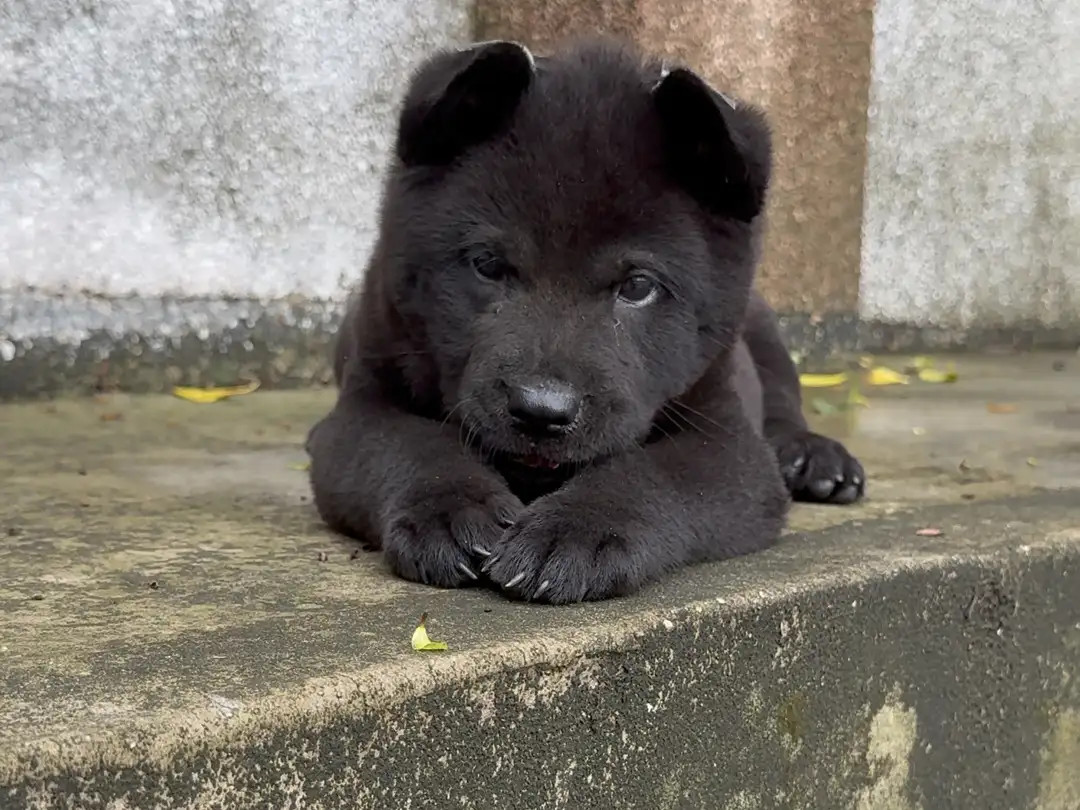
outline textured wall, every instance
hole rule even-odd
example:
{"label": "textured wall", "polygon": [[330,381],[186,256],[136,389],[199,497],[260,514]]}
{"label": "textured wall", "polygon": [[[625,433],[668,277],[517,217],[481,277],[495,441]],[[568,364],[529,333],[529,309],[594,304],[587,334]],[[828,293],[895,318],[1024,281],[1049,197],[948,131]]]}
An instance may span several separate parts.
{"label": "textured wall", "polygon": [[[358,276],[373,237],[379,177],[407,67],[436,45],[468,40],[471,27],[467,0],[5,0],[0,5],[0,290],[22,290],[24,311],[30,286],[42,297],[61,290],[116,296],[340,297],[343,280]],[[9,309],[0,330],[15,331],[19,312]]]}
{"label": "textured wall", "polygon": [[775,131],[775,174],[769,209],[769,234],[760,275],[761,288],[775,305],[784,310],[818,314],[853,310],[857,307],[866,116],[873,28],[873,0],[631,0],[476,0],[482,37],[510,36],[543,48],[564,36],[598,30],[634,38],[647,49],[681,59],[722,88],[766,108]]}
{"label": "textured wall", "polygon": [[[113,384],[154,390],[167,379],[202,380],[258,373],[266,382],[317,378],[345,286],[362,270],[373,236],[381,170],[407,68],[436,46],[507,34],[544,46],[565,34],[602,30],[638,38],[646,47],[684,57],[716,82],[767,107],[776,125],[778,167],[762,286],[776,305],[811,316],[792,320],[810,342],[829,342],[828,328],[860,341],[850,309],[874,320],[957,329],[1027,326],[1080,328],[1080,8],[1075,0],[878,0],[771,0],[265,0],[0,0],[0,397]],[[867,97],[871,102],[867,160]]]}
{"label": "textured wall", "polygon": [[1046,326],[1080,325],[1080,3],[1073,0],[879,0],[876,12],[861,287],[861,314],[872,319],[956,328],[1010,326],[1034,321]]}

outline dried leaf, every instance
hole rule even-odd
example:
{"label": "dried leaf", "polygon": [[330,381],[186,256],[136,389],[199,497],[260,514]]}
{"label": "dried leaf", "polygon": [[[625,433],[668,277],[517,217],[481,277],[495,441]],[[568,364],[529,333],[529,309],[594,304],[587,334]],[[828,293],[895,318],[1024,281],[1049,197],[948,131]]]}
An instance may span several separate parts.
{"label": "dried leaf", "polygon": [[907,385],[911,379],[906,375],[884,366],[877,366],[870,369],[867,379],[868,384],[875,386],[883,386],[899,384]]}
{"label": "dried leaf", "polygon": [[870,407],[870,404],[866,397],[860,392],[857,386],[852,386],[846,399],[846,403],[848,410],[853,409],[856,407]]}
{"label": "dried leaf", "polygon": [[910,366],[916,370],[926,370],[932,368],[934,364],[932,358],[925,356],[917,356],[912,359]]}
{"label": "dried leaf", "polygon": [[848,374],[845,372],[830,374],[801,374],[799,378],[802,386],[808,388],[822,388],[837,387],[843,385],[848,379]]}
{"label": "dried leaf", "polygon": [[919,369],[917,375],[920,380],[927,383],[950,383],[954,382],[958,379],[958,375],[954,369],[950,366],[947,370],[942,370],[931,368],[923,368]]}
{"label": "dried leaf", "polygon": [[1038,466],[1038,461],[1035,457],[1030,457],[1026,459],[1026,464],[1031,467],[1035,467]]}
{"label": "dried leaf", "polygon": [[448,645],[444,642],[440,641],[434,641],[429,638],[426,628],[427,613],[421,615],[419,623],[412,635],[411,642],[412,646],[415,651],[444,651],[448,649]]}
{"label": "dried leaf", "polygon": [[310,470],[311,466],[311,461],[301,463],[293,464],[289,465],[290,469],[301,471],[306,471]]}
{"label": "dried leaf", "polygon": [[938,528],[929,527],[920,529],[915,532],[916,536],[929,537],[937,537],[942,535],[943,531]]}
{"label": "dried leaf", "polygon": [[251,393],[258,389],[260,384],[257,380],[252,382],[240,385],[215,388],[203,388],[178,386],[173,388],[172,393],[182,399],[199,404],[212,403],[232,397]]}
{"label": "dried leaf", "polygon": [[123,412],[112,411],[110,412],[104,412],[99,415],[99,420],[103,422],[108,422],[119,421],[123,419]]}
{"label": "dried leaf", "polygon": [[1017,406],[1010,403],[996,403],[992,402],[987,404],[987,412],[995,414],[1009,414],[1017,412]]}
{"label": "dried leaf", "polygon": [[925,435],[926,429],[922,427],[913,427],[912,430],[913,435],[920,436]]}

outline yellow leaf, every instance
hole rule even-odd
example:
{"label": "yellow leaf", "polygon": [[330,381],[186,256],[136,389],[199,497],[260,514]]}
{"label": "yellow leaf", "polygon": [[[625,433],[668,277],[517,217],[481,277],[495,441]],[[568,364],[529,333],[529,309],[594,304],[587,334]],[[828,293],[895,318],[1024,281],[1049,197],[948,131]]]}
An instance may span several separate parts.
{"label": "yellow leaf", "polygon": [[1036,458],[1030,457],[1026,459],[1027,465],[1033,467],[1038,466],[1038,462]]}
{"label": "yellow leaf", "polygon": [[868,400],[859,390],[857,386],[853,386],[850,390],[847,399],[847,408],[866,407],[870,407],[870,404]]}
{"label": "yellow leaf", "polygon": [[799,377],[801,385],[808,388],[821,388],[836,387],[842,385],[849,379],[846,371],[833,374],[803,374]]}
{"label": "yellow leaf", "polygon": [[920,368],[918,371],[918,378],[922,381],[928,383],[948,383],[955,382],[958,378],[957,373],[951,368],[945,371],[932,368]]}
{"label": "yellow leaf", "polygon": [[932,368],[934,364],[932,358],[924,356],[917,356],[912,359],[911,366],[918,370],[924,370]]}
{"label": "yellow leaf", "polygon": [[216,402],[231,397],[248,394],[258,389],[260,384],[257,380],[249,383],[241,385],[216,388],[203,388],[178,386],[173,388],[172,393],[182,399],[199,404]]}
{"label": "yellow leaf", "polygon": [[415,651],[444,651],[448,649],[448,645],[444,642],[431,640],[428,635],[426,628],[426,621],[427,617],[426,613],[421,615],[420,621],[412,635],[411,642],[412,646]]}
{"label": "yellow leaf", "polygon": [[290,465],[290,469],[301,471],[306,471],[310,470],[311,466],[311,461],[295,464]]}
{"label": "yellow leaf", "polygon": [[870,385],[877,386],[882,386],[909,383],[909,377],[884,366],[877,366],[872,368],[867,376],[867,381]]}

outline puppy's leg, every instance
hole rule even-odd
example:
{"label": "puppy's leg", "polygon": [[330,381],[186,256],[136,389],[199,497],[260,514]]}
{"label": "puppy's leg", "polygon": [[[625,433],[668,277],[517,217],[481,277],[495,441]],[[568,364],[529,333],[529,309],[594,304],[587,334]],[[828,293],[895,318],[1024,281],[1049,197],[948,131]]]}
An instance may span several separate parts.
{"label": "puppy's leg", "polygon": [[462,448],[458,426],[424,418],[402,411],[385,397],[374,383],[361,385],[347,379],[333,411],[311,429],[306,445],[311,459],[311,482],[318,511],[331,528],[382,550],[392,569],[402,578],[443,587],[459,587],[477,580],[479,567],[522,506],[503,481]]}
{"label": "puppy's leg", "polygon": [[557,491],[532,502],[508,530],[485,567],[492,581],[513,597],[556,603],[566,603],[632,593],[646,583],[686,564],[747,554],[771,545],[779,537],[790,499],[767,441],[751,424],[730,376],[730,368],[716,370],[684,401],[666,406],[671,418],[662,425],[661,438],[642,447],[581,470]]}
{"label": "puppy's leg", "polygon": [[796,367],[783,343],[774,312],[756,290],[751,297],[743,335],[761,379],[765,434],[775,449],[783,476],[794,498],[805,501],[844,504],[858,500],[865,493],[865,473],[861,465],[840,442],[810,431],[802,411],[801,388]]}

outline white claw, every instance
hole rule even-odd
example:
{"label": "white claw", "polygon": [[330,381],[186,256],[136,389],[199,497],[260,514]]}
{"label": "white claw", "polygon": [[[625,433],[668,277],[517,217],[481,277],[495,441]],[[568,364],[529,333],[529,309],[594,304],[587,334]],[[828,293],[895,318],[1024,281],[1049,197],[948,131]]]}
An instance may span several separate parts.
{"label": "white claw", "polygon": [[525,572],[521,572],[510,580],[503,586],[506,588],[512,588],[519,584],[524,580],[526,575]]}
{"label": "white claw", "polygon": [[478,554],[484,557],[489,557],[491,554],[490,550],[478,545],[473,546],[473,551]]}
{"label": "white claw", "polygon": [[470,567],[463,563],[458,563],[457,568],[462,572],[475,581],[478,577],[476,573],[472,571]]}
{"label": "white claw", "polygon": [[539,598],[550,586],[551,584],[550,580],[545,580],[539,585],[537,589],[533,595],[533,599]]}

